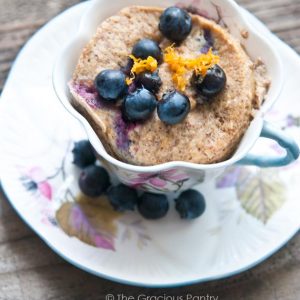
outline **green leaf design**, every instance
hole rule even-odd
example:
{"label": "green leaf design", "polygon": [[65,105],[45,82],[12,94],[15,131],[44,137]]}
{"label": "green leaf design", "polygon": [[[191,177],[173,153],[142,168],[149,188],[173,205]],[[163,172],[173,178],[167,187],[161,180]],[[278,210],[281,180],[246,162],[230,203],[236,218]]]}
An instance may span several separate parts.
{"label": "green leaf design", "polygon": [[278,175],[278,171],[273,169],[259,169],[255,172],[250,170],[247,168],[241,168],[236,187],[237,196],[243,208],[250,214],[264,223],[266,223],[278,209],[282,206],[285,201],[285,186]]}

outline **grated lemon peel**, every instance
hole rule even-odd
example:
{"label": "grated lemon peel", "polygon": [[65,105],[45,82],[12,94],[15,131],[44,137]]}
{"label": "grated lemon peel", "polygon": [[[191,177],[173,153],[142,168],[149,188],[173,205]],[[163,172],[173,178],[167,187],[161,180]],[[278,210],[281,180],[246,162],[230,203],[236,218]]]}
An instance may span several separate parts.
{"label": "grated lemon peel", "polygon": [[133,61],[133,65],[131,69],[131,76],[125,79],[128,86],[129,85],[134,81],[136,75],[137,75],[146,71],[148,71],[153,72],[157,70],[158,64],[157,60],[151,56],[148,56],[147,59],[143,59],[137,58],[133,55],[129,55],[129,56]]}
{"label": "grated lemon peel", "polygon": [[212,48],[210,48],[207,54],[202,54],[195,58],[185,58],[176,53],[174,48],[174,44],[164,49],[164,60],[168,65],[173,74],[172,79],[175,84],[180,91],[185,91],[187,83],[187,72],[191,71],[195,71],[196,75],[205,76],[208,69],[212,67],[218,63],[220,59],[220,57],[212,53]]}
{"label": "grated lemon peel", "polygon": [[[169,68],[172,72],[172,79],[174,83],[180,91],[185,91],[188,82],[187,77],[187,72],[194,71],[198,75],[205,76],[208,70],[215,65],[219,63],[220,59],[219,55],[214,55],[211,47],[206,54],[202,54],[195,58],[186,58],[179,55],[175,50],[174,44],[164,49],[164,61],[168,64]],[[158,63],[156,59],[151,56],[148,56],[147,59],[143,59],[137,58],[133,55],[128,55],[133,61],[133,65],[130,72],[131,76],[125,79],[128,86],[135,80],[135,76],[146,71],[152,72],[156,71],[158,67]]]}

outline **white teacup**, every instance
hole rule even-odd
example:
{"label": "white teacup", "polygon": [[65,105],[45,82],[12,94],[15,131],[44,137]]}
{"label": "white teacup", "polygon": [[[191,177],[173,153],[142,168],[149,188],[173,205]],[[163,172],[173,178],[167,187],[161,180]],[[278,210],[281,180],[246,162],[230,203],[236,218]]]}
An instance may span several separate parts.
{"label": "white teacup", "polygon": [[[100,0],[93,0],[81,19],[77,35],[71,40],[58,59],[53,72],[53,84],[58,97],[68,111],[81,122],[85,129],[89,139],[95,150],[107,168],[118,177],[120,181],[128,185],[144,190],[159,193],[172,192],[187,189],[199,182],[206,183],[213,179],[227,167],[234,164],[244,164],[265,167],[283,166],[297,159],[299,155],[299,147],[293,140],[284,133],[264,121],[263,117],[279,96],[283,83],[282,66],[280,58],[270,43],[256,32],[252,28],[244,18],[237,4],[231,0],[191,0],[178,2],[173,0],[152,0],[150,4],[145,0],[116,0],[112,1]],[[227,27],[231,34],[239,40],[251,58],[255,59],[259,57],[266,65],[271,82],[271,86],[264,103],[246,132],[238,148],[230,159],[219,163],[205,165],[178,161],[170,162],[153,166],[137,166],[121,162],[107,153],[100,140],[87,120],[73,108],[70,102],[71,96],[68,89],[68,84],[83,48],[95,32],[98,25],[104,20],[124,7],[131,5],[146,5],[166,7],[177,5],[191,6],[195,8],[203,15],[209,18],[217,20]],[[271,156],[248,154],[252,147],[260,136],[275,140],[282,147],[286,150],[286,155],[277,157]],[[243,38],[240,33],[244,31],[248,31],[248,39]]]}

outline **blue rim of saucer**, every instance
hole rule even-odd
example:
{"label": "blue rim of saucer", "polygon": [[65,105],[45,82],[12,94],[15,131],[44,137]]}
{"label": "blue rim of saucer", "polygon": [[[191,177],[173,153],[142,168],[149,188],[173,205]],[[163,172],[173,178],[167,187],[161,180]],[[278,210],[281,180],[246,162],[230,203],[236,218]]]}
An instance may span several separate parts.
{"label": "blue rim of saucer", "polygon": [[[6,199],[10,204],[22,221],[55,253],[69,263],[77,268],[95,276],[118,283],[133,286],[139,287],[156,288],[173,288],[180,287],[197,284],[229,278],[235,275],[237,275],[250,269],[258,265],[269,258],[281,249],[295,236],[300,232],[300,227],[296,231],[286,238],[287,239],[267,254],[254,262],[245,266],[234,271],[219,275],[215,276],[210,276],[205,278],[186,281],[178,283],[167,283],[165,284],[136,282],[107,275],[103,273],[97,272],[80,264],[66,256],[56,248],[48,241],[46,237],[37,232],[36,230],[23,216],[9,196],[8,189],[5,188],[5,181],[0,179],[0,193],[2,193]],[[72,10],[76,7],[83,6],[81,7],[87,6],[87,2],[77,4],[67,9],[52,19],[48,22],[34,34],[34,36],[45,29],[48,25],[57,19],[64,15],[70,14]],[[10,74],[14,69],[15,64],[19,59],[20,54],[26,49],[28,42],[22,47],[19,53],[13,64],[10,72],[8,78],[10,77]],[[1,106],[1,99],[0,104]]]}

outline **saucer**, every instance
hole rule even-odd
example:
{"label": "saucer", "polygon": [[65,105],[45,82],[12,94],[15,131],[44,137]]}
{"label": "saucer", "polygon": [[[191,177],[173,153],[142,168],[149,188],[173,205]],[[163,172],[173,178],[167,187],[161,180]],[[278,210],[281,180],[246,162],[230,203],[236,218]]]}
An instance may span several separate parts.
{"label": "saucer", "polygon": [[[85,2],[72,7],[55,18],[34,35],[20,53],[13,67],[0,100],[0,175],[2,187],[12,205],[23,220],[58,254],[73,265],[95,275],[126,284],[156,287],[177,286],[224,278],[244,271],[258,264],[277,251],[296,234],[300,226],[300,202],[297,198],[300,192],[300,185],[297,178],[300,174],[299,161],[289,166],[276,169],[261,169],[254,167],[232,167],[209,185],[195,187],[203,192],[206,199],[206,211],[200,218],[193,221],[181,220],[175,210],[173,201],[166,217],[158,221],[146,221],[136,212],[121,214],[104,205],[95,222],[93,215],[95,211],[73,202],[78,192],[77,184],[79,171],[72,163],[71,151],[74,141],[86,138],[83,128],[63,108],[54,93],[51,81],[52,67],[62,45],[76,32],[80,16],[89,3]],[[285,130],[300,142],[300,105],[298,99],[300,89],[297,78],[300,68],[300,60],[297,54],[268,31],[257,19],[245,12],[253,25],[276,46],[284,62],[287,80],[280,99],[265,118]],[[272,142],[261,139],[256,145],[253,152],[278,154],[282,149]],[[56,215],[63,207],[67,228],[57,221]]]}

